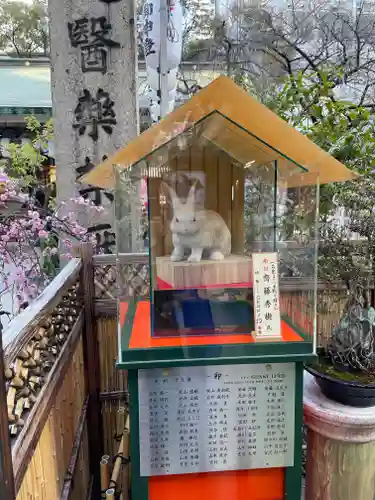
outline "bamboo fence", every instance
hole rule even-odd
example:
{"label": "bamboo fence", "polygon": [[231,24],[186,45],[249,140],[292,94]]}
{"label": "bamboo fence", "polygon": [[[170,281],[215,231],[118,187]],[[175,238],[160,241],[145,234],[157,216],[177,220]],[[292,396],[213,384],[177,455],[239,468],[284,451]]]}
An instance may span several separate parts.
{"label": "bamboo fence", "polygon": [[84,259],[73,259],[61,272],[34,303],[13,320],[4,331],[2,337],[4,344],[4,372],[6,383],[5,404],[0,403],[5,412],[0,412],[0,418],[6,422],[11,438],[11,454],[15,491],[8,500],[24,500],[81,499],[86,497],[93,483],[91,465],[88,461],[89,454],[88,383],[90,370],[87,353],[88,337],[85,327],[86,323],[85,312],[86,295],[82,289],[82,274],[87,266]]}
{"label": "bamboo fence", "polygon": [[127,377],[125,371],[116,369],[116,363],[118,356],[117,322],[116,316],[107,316],[97,318],[97,323],[99,350],[100,374],[101,374],[100,387],[100,391],[106,393],[117,391],[125,391],[127,386]]}
{"label": "bamboo fence", "polygon": [[[67,470],[82,406],[85,399],[85,386],[83,360],[83,347],[81,339],[76,348],[63,382],[57,394],[46,423],[44,426],[32,457],[22,482],[16,500],[30,500],[30,493],[35,498],[48,500],[58,498],[62,491],[65,474]],[[80,467],[82,471],[78,485],[88,484],[88,468],[81,462]],[[85,444],[86,447],[87,435],[84,440]]]}

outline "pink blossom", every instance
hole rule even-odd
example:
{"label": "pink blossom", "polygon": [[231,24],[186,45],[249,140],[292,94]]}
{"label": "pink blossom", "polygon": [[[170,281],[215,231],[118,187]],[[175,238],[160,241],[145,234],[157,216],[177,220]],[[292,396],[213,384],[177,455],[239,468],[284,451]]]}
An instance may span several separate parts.
{"label": "pink blossom", "polygon": [[[77,205],[82,206],[89,217],[104,211],[103,206],[97,206],[89,199],[79,197],[71,200],[68,214],[58,215],[58,210],[52,215],[45,217],[29,203],[29,212],[23,216],[15,215],[0,221],[0,277],[3,284],[1,288],[11,290],[14,298],[17,298],[19,305],[37,296],[49,282],[52,276],[45,274],[42,268],[43,261],[59,254],[58,248],[48,246],[44,248],[42,253],[29,250],[35,248],[38,238],[48,238],[50,230],[46,228],[46,223],[59,236],[65,250],[61,256],[65,259],[71,258],[73,244],[68,238],[91,242],[96,247],[96,239],[94,234],[88,234],[86,228],[77,221]],[[6,188],[0,197],[0,203],[4,206],[11,192],[9,188]],[[12,264],[12,272],[4,269],[4,264]],[[15,245],[7,245],[11,240]],[[60,206],[68,206],[64,202]],[[14,267],[18,270],[14,273]]]}
{"label": "pink blossom", "polygon": [[23,269],[18,269],[15,274],[15,283],[19,285],[24,284],[27,280],[25,272]]}
{"label": "pink blossom", "polygon": [[70,240],[65,239],[64,241],[63,239],[63,244],[66,248],[70,249],[72,248],[72,244]]}
{"label": "pink blossom", "polygon": [[61,258],[65,259],[70,260],[72,259],[72,255],[69,253],[63,253],[62,255],[61,253]]}

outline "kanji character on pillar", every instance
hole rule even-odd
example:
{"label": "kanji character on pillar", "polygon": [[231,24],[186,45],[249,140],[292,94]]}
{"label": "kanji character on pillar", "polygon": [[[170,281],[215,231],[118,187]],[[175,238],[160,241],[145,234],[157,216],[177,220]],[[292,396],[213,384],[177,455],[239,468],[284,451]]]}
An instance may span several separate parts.
{"label": "kanji character on pillar", "polygon": [[83,72],[95,71],[102,72],[104,75],[107,71],[107,52],[112,48],[119,48],[120,44],[111,39],[110,34],[112,27],[105,16],[89,18],[83,17],[68,24],[69,37],[73,47],[80,47],[81,51],[81,66]]}
{"label": "kanji character on pillar", "polygon": [[99,136],[99,127],[103,129],[108,135],[111,135],[113,131],[113,126],[117,125],[116,115],[114,109],[114,103],[110,98],[109,93],[99,88],[95,96],[95,98],[88,89],[84,89],[78,100],[78,103],[74,111],[75,117],[75,121],[72,127],[78,130],[79,135],[82,135],[89,129],[88,135],[97,143]]}

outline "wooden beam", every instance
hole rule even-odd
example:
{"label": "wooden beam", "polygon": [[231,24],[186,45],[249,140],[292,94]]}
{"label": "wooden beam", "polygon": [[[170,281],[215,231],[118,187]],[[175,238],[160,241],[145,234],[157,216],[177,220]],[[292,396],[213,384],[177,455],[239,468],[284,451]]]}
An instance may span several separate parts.
{"label": "wooden beam", "polygon": [[62,270],[31,305],[13,319],[5,329],[3,333],[3,342],[6,360],[11,363],[22,348],[30,341],[35,329],[43,316],[49,311],[56,307],[60,302],[62,297],[66,292],[78,279],[82,264],[80,259],[72,259]]}
{"label": "wooden beam", "polygon": [[116,265],[117,263],[124,264],[149,264],[149,257],[148,253],[123,253],[117,255],[111,254],[97,255],[93,256],[93,265],[94,267],[110,265]]}
{"label": "wooden beam", "polygon": [[82,407],[80,416],[74,440],[71,454],[66,474],[64,481],[63,488],[61,495],[60,500],[69,500],[70,496],[73,486],[75,473],[77,465],[82,443],[86,421],[86,418],[89,401],[89,396],[87,396],[85,401]]}
{"label": "wooden beam", "polygon": [[2,344],[1,323],[0,324],[0,500],[16,500],[13,472],[13,466],[10,446],[8,420],[6,391],[5,380],[5,368]]}
{"label": "wooden beam", "polygon": [[87,415],[87,419],[89,443],[89,450],[90,472],[94,479],[93,488],[93,493],[98,499],[100,496],[100,460],[103,453],[103,436],[100,400],[100,369],[99,348],[97,332],[97,327],[95,319],[95,306],[94,302],[95,294],[93,256],[93,251],[91,243],[83,243],[81,247],[81,252],[83,264],[81,283],[83,289],[84,311],[83,347],[85,367],[85,376],[87,383],[89,402]]}
{"label": "wooden beam", "polygon": [[[312,291],[314,287],[314,282],[313,278],[291,278],[280,278],[280,290],[286,292]],[[342,290],[346,289],[345,284],[339,281],[331,282],[320,280],[318,280],[317,285],[318,291],[329,290]]]}
{"label": "wooden beam", "polygon": [[111,392],[101,392],[100,395],[100,401],[124,401],[128,402],[129,396],[129,395],[127,391],[113,391]]}
{"label": "wooden beam", "polygon": [[53,367],[49,373],[34,405],[24,425],[13,446],[12,451],[16,491],[18,491],[22,483],[23,478],[31,459],[55,400],[56,395],[62,384],[83,328],[83,313],[81,313],[78,318]]}
{"label": "wooden beam", "polygon": [[118,304],[116,299],[96,299],[95,302],[95,313],[96,317],[116,317],[117,315]]}

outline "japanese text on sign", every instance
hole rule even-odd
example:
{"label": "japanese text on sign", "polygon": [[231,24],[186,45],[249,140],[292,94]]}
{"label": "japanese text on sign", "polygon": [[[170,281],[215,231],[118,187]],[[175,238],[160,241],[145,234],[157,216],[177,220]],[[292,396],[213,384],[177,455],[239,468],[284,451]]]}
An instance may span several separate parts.
{"label": "japanese text on sign", "polygon": [[179,474],[292,466],[294,462],[294,398],[295,376],[294,364],[231,365],[173,368],[166,371],[162,369],[139,370],[140,466],[142,476]]}
{"label": "japanese text on sign", "polygon": [[252,254],[254,299],[255,317],[255,327],[256,335],[260,337],[281,337],[281,331],[280,309],[279,298],[278,256],[275,251],[274,253],[256,253]]}
{"label": "japanese text on sign", "polygon": [[68,23],[69,37],[72,47],[80,47],[81,57],[81,67],[83,72],[96,71],[100,72],[104,74],[107,72],[107,53],[110,48],[119,48],[120,44],[111,39],[110,34],[112,27],[105,16],[100,17],[90,18],[84,17],[74,21],[73,23]]}

